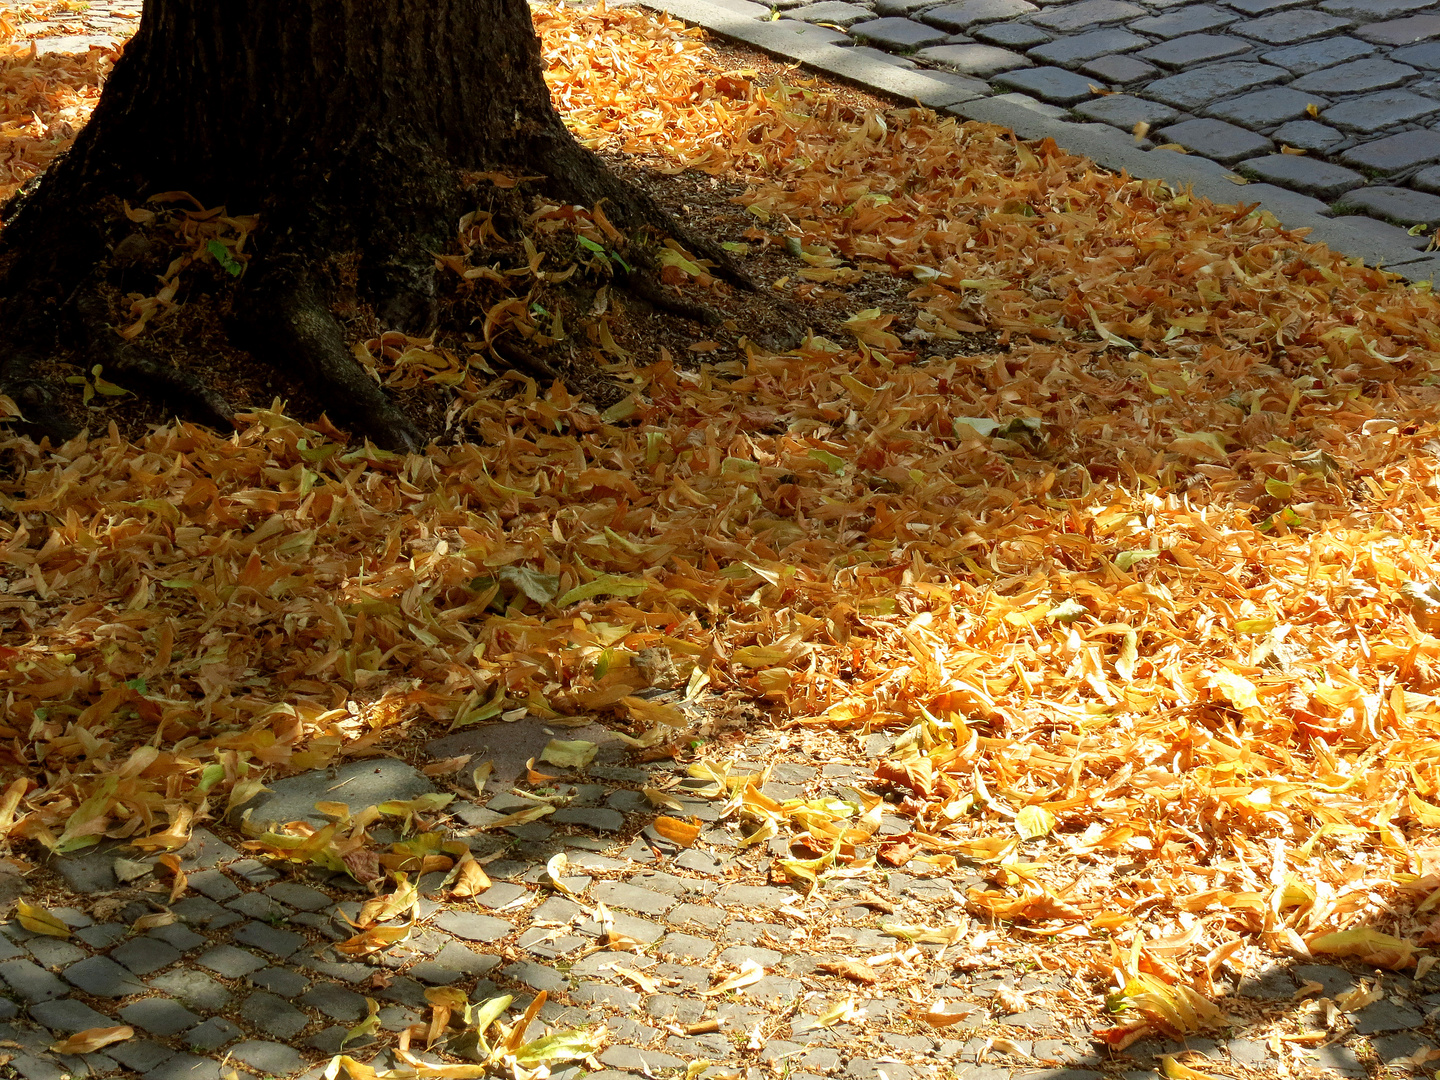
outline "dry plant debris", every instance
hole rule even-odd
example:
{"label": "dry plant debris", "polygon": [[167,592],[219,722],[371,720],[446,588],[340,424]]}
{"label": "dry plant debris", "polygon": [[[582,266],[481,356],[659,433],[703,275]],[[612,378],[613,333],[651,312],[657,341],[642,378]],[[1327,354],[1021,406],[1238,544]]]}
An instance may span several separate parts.
{"label": "dry plant debris", "polygon": [[[442,386],[471,441],[407,459],[343,444],[334,431],[259,409],[233,439],[181,424],[128,443],[114,431],[49,452],[9,440],[0,588],[6,768],[0,823],[11,838],[73,852],[106,835],[168,850],[276,775],[382,750],[410,723],[472,724],[511,715],[620,717],[644,754],[678,754],[685,717],[641,698],[655,650],[667,649],[688,695],[748,695],[799,728],[900,738],[858,799],[776,801],[714,759],[690,767],[761,839],[787,834],[797,846],[785,869],[802,893],[915,860],[984,874],[944,925],[892,925],[901,942],[943,944],[965,963],[1039,941],[1112,985],[1113,1046],[1153,1029],[1180,1034],[1224,1020],[1214,983],[1279,955],[1348,957],[1384,968],[1429,967],[1440,930],[1440,704],[1437,388],[1440,307],[1432,296],[1281,229],[1271,217],[1106,172],[1053,146],[909,108],[858,113],[796,77],[768,88],[712,65],[697,31],[629,10],[537,10],[555,96],[587,143],[743,181],[757,243],[789,238],[800,295],[829,296],[876,276],[910,281],[908,304],[855,311],[845,341],[815,336],[783,356],[758,349],[692,370],[669,360],[639,368],[599,343],[634,394],[603,412],[553,384],[505,397],[477,360],[392,334],[365,348],[386,380]],[[7,100],[40,125],[94,96],[95,57],[6,69]],[[1004,352],[955,356],[954,342],[977,329],[999,332]],[[43,159],[33,146],[6,163],[9,190]],[[908,834],[874,842],[885,807],[912,822]],[[689,289],[721,288],[676,262]],[[938,1001],[922,1014],[941,1027],[952,1014]]]}

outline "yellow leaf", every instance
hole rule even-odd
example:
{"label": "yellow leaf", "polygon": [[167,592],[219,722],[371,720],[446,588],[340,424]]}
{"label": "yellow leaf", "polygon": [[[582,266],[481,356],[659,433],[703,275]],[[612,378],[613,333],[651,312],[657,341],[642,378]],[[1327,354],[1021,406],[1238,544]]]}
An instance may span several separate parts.
{"label": "yellow leaf", "polygon": [[17,902],[16,911],[18,920],[24,928],[34,933],[62,938],[71,937],[71,931],[66,924],[44,907],[30,904],[22,900]]}
{"label": "yellow leaf", "polygon": [[562,767],[583,768],[593,760],[598,750],[597,744],[583,740],[568,741],[551,739],[540,754],[540,760]]}
{"label": "yellow leaf", "polygon": [[1369,965],[1400,971],[1415,962],[1417,947],[1411,943],[1368,927],[1361,927],[1322,935],[1305,943],[1313,954],[1356,958]]}
{"label": "yellow leaf", "polygon": [[1024,839],[1033,839],[1050,834],[1056,823],[1055,815],[1041,805],[1029,805],[1024,807],[1017,813],[1015,821],[1017,831]]}
{"label": "yellow leaf", "polygon": [[652,824],[656,832],[665,839],[681,847],[688,847],[692,846],[702,830],[701,822],[697,818],[688,823],[673,817],[663,815],[657,817]]}

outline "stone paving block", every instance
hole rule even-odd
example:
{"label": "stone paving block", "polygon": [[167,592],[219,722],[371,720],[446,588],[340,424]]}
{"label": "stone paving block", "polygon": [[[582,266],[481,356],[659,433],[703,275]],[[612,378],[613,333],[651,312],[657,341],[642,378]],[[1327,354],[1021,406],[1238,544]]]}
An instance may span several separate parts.
{"label": "stone paving block", "polygon": [[1025,0],[961,0],[955,3],[948,3],[925,12],[919,17],[926,23],[952,33],[963,32],[977,25],[1016,18],[1040,10],[1036,5]]}
{"label": "stone paving block", "polygon": [[1175,38],[1136,53],[1137,57],[1173,70],[1182,70],[1228,57],[1250,52],[1253,47],[1251,42],[1231,36],[1214,34],[1194,34]]}
{"label": "stone paving block", "polygon": [[1440,167],[1433,167],[1421,171],[1414,176],[1410,182],[1412,186],[1420,190],[1434,194],[1440,194]]}
{"label": "stone paving block", "polygon": [[1317,6],[1323,11],[1344,16],[1367,22],[1386,20],[1434,6],[1434,0],[1325,0]]}
{"label": "stone paving block", "polygon": [[[74,937],[95,949],[104,949],[127,936],[131,930],[128,924],[112,923],[105,923],[91,926],[75,931]],[[0,960],[9,959],[20,953],[0,937]]]}
{"label": "stone paving block", "polygon": [[1146,96],[1183,110],[1192,111],[1216,101],[1269,83],[1285,81],[1290,76],[1284,69],[1271,65],[1248,62],[1223,62],[1197,68],[1150,83],[1143,89]]}
{"label": "stone paving block", "polygon": [[522,885],[510,882],[498,882],[475,897],[476,902],[482,906],[492,910],[504,907],[520,899],[530,896],[530,891]]}
{"label": "stone paving block", "polygon": [[[614,809],[598,807],[570,807],[558,809],[549,819],[557,824],[573,824],[605,832],[616,832],[624,828],[624,814]],[[862,27],[855,28],[854,35],[858,40],[871,40],[887,46],[909,50],[918,46],[911,44],[895,44],[906,35],[902,33],[892,36],[879,25],[899,22],[913,28],[909,38],[927,45],[945,40],[944,35],[906,20],[879,19]],[[869,33],[872,26],[878,28],[875,34]]]}
{"label": "stone paving block", "polygon": [[1164,105],[1125,94],[1115,94],[1094,98],[1075,107],[1074,112],[1086,118],[1106,123],[1130,133],[1138,123],[1144,123],[1152,127],[1169,123],[1178,117],[1176,111]]}
{"label": "stone paving block", "polygon": [[235,912],[256,920],[281,920],[292,913],[288,907],[260,893],[254,892],[243,894],[233,900],[226,902],[224,906]]}
{"label": "stone paving block", "polygon": [[367,1005],[365,996],[335,984],[324,983],[315,986],[296,1000],[298,1004],[318,1011],[333,1020],[348,1021],[358,1020],[367,1015]]}
{"label": "stone paving block", "polygon": [[[885,17],[853,26],[850,33],[857,40],[870,42],[880,47],[901,52],[910,52],[946,41],[948,36],[945,32],[908,19],[896,17]],[[581,822],[595,828],[616,831],[623,827],[623,817],[614,811],[597,809],[591,812],[596,816],[594,820]],[[554,817],[559,820],[560,811]]]}
{"label": "stone paving block", "polygon": [[1440,160],[1440,134],[1430,130],[1418,129],[1382,138],[1345,150],[1340,156],[1341,161],[1354,167],[1383,175],[1398,173],[1425,163]]}
{"label": "stone paving block", "polygon": [[974,44],[960,44],[939,46],[923,49],[917,54],[918,58],[967,75],[987,78],[1002,72],[1031,66],[1033,62],[1014,52],[994,46]]}
{"label": "stone paving block", "polygon": [[571,1000],[580,1004],[605,1005],[628,1012],[638,1009],[642,1001],[640,995],[624,988],[594,981],[587,981],[582,983],[570,993]]}
{"label": "stone paving block", "polygon": [[1258,16],[1307,4],[1313,0],[1225,0],[1227,6],[1245,14],[1253,16]]}
{"label": "stone paving block", "polygon": [[1370,266],[1381,266],[1412,261],[1419,257],[1418,252],[1429,243],[1429,237],[1410,236],[1405,228],[1360,215],[1348,215],[1311,223],[1309,241],[1324,243],[1350,257],[1363,259]]}
{"label": "stone paving block", "polygon": [[1239,168],[1241,174],[1285,187],[1329,201],[1349,190],[1365,185],[1365,177],[1361,174],[1341,166],[1305,156],[1275,154],[1246,161]]}
{"label": "stone paving block", "polygon": [[292,999],[305,992],[310,985],[310,980],[297,972],[287,968],[265,967],[246,976],[246,980],[251,986],[266,990],[288,999]]}
{"label": "stone paving block", "polygon": [[29,960],[15,959],[0,963],[0,978],[17,994],[27,1002],[40,1002],[63,996],[69,992],[69,987],[55,975]]}
{"label": "stone paving block", "polygon": [[265,894],[280,902],[298,910],[314,912],[324,910],[333,902],[328,894],[317,889],[295,882],[278,882],[264,889]]}
{"label": "stone paving block", "polygon": [[242,1030],[232,1022],[222,1017],[212,1017],[197,1025],[186,1033],[184,1041],[190,1049],[205,1052],[212,1052],[243,1035]]}
{"label": "stone paving block", "polygon": [[171,911],[188,924],[213,930],[217,930],[242,920],[241,916],[202,896],[193,896],[184,899],[171,906]]}
{"label": "stone paving block", "polygon": [[435,918],[434,924],[439,928],[458,937],[473,941],[488,942],[498,940],[513,932],[515,928],[512,924],[493,917],[465,911],[447,910]]}
{"label": "stone paving block", "polygon": [[1440,42],[1427,42],[1395,50],[1388,55],[1396,62],[1428,70],[1440,70]]}
{"label": "stone paving block", "polygon": [[1236,13],[1211,4],[1197,3],[1184,5],[1158,16],[1149,16],[1132,20],[1126,25],[1134,31],[1167,40],[1172,38],[1209,31],[1234,22],[1239,18]]}
{"label": "stone paving block", "polygon": [[1052,39],[1053,35],[1030,24],[1005,22],[974,28],[970,32],[978,41],[1002,48],[1023,50]]}
{"label": "stone paving block", "polygon": [[1417,75],[1417,69],[1379,57],[1373,57],[1341,64],[1310,73],[1297,79],[1291,85],[1297,90],[1330,94],[1362,93],[1395,87]]}
{"label": "stone paving block", "polygon": [[671,925],[680,926],[690,925],[712,930],[719,928],[729,919],[729,914],[720,908],[690,903],[683,903],[670,910],[666,919]]}
{"label": "stone paving block", "polygon": [[796,895],[792,889],[776,886],[758,886],[739,884],[731,884],[724,887],[716,897],[717,902],[723,905],[750,908],[776,908],[794,899]]}
{"label": "stone paving block", "polygon": [[265,967],[266,963],[252,953],[229,945],[220,945],[209,950],[197,958],[195,962],[200,966],[214,972],[224,978],[239,978]]}
{"label": "stone paving block", "polygon": [[1339,16],[1311,10],[1296,9],[1238,23],[1228,27],[1229,31],[1252,39],[1263,44],[1276,46],[1289,45],[1328,34],[1354,25],[1353,20]]}
{"label": "stone paving block", "polygon": [[821,0],[821,2],[809,4],[788,10],[782,14],[782,18],[800,19],[807,22],[831,24],[846,29],[855,23],[875,17],[867,8],[837,0]]}
{"label": "stone paving block", "polygon": [[628,1046],[611,1046],[600,1054],[598,1060],[609,1067],[651,1076],[655,1069],[684,1067],[687,1063],[684,1059],[659,1051],[645,1050]]}
{"label": "stone paving block", "polygon": [[1413,44],[1440,36],[1440,15],[1427,13],[1365,25],[1355,31],[1355,36],[1378,45],[1395,47]]}
{"label": "stone paving block", "polygon": [[1260,56],[1264,62],[1283,67],[1295,75],[1301,76],[1332,66],[1369,56],[1376,52],[1375,46],[1346,35],[1340,35],[1322,40],[1308,42],[1265,52]]}
{"label": "stone paving block", "polygon": [[218,1062],[187,1053],[180,1053],[167,1058],[144,1074],[143,1080],[222,1080],[223,1074]]}
{"label": "stone paving block", "polygon": [[[36,961],[48,969],[55,970],[84,959],[89,954],[84,950],[66,941],[50,937],[38,937],[25,942],[25,947]],[[15,954],[20,954],[17,948]]]}
{"label": "stone paving block", "polygon": [[230,993],[223,985],[201,972],[192,970],[186,967],[149,979],[149,985],[153,988],[176,998],[190,1006],[212,1012],[217,1012],[225,1008],[230,1000]]}
{"label": "stone paving block", "polygon": [[144,1039],[132,1039],[106,1048],[108,1055],[135,1074],[147,1074],[168,1058],[174,1056],[174,1051],[153,1041]]}
{"label": "stone paving block", "polygon": [[1349,1076],[1364,1076],[1367,1070],[1352,1048],[1338,1045],[1328,1045],[1306,1051],[1301,1061],[1305,1063],[1324,1070]]}
{"label": "stone paving block", "polygon": [[265,1074],[280,1076],[297,1071],[304,1067],[305,1062],[302,1056],[290,1046],[281,1043],[255,1040],[239,1043],[229,1049],[229,1056]]}
{"label": "stone paving block", "polygon": [[1081,66],[1080,70],[1084,73],[1094,76],[1111,85],[1122,85],[1151,80],[1158,72],[1154,66],[1128,55],[1116,55],[1100,57]]}
{"label": "stone paving block", "polygon": [[95,1027],[113,1026],[112,1020],[91,1007],[73,999],[67,998],[36,1003],[28,1010],[32,1019],[57,1033],[70,1034]]}
{"label": "stone paving block", "polygon": [[916,1072],[910,1067],[900,1063],[863,1058],[853,1058],[848,1064],[842,1075],[848,1080],[916,1080]]}
{"label": "stone paving block", "polygon": [[[1420,1026],[1425,1017],[1413,1007],[1383,999],[1360,1010],[1354,1017],[1356,1033],[1363,1035],[1385,1032],[1410,1031]],[[1440,220],[1440,197],[1401,189],[1369,189],[1376,194],[1389,191],[1402,192],[1396,196],[1379,200],[1379,205],[1389,208],[1399,207],[1406,216],[1385,210],[1382,216],[1411,224],[1423,222],[1432,225]]]}
{"label": "stone paving block", "polygon": [[501,969],[501,974],[534,990],[542,990],[553,994],[569,989],[569,981],[565,975],[543,964],[526,960],[510,964]]}
{"label": "stone paving block", "polygon": [[680,932],[673,932],[662,938],[657,951],[658,956],[668,959],[680,959],[698,961],[704,961],[716,948],[715,944],[709,939]]}
{"label": "stone paving block", "polygon": [[1148,14],[1143,7],[1125,0],[1080,0],[1079,3],[1066,4],[1046,11],[1032,18],[1033,23],[1047,29],[1062,32],[1072,32],[1106,24],[1122,22]]}
{"label": "stone paving block", "polygon": [[1440,106],[1440,102],[1405,90],[1391,90],[1350,99],[1325,110],[1321,115],[1322,121],[1340,128],[1362,134],[1373,134],[1390,127],[1419,120],[1434,113]]}
{"label": "stone paving block", "polygon": [[130,940],[112,950],[110,954],[111,958],[118,961],[137,976],[144,976],[166,967],[180,959],[182,954],[179,950],[163,941],[147,937]]}
{"label": "stone paving block", "polygon": [[997,74],[992,81],[1000,86],[1025,93],[1044,101],[1060,105],[1071,105],[1094,97],[1093,80],[1062,68],[1047,66],[1021,70],[1013,70]]}
{"label": "stone paving block", "polygon": [[195,933],[179,922],[151,929],[146,936],[162,942],[184,953],[206,944],[208,939]]}
{"label": "stone paving block", "polygon": [[1066,37],[1031,49],[1028,56],[1041,63],[1070,67],[1110,54],[1120,54],[1143,47],[1148,43],[1148,39],[1121,28],[1108,28]]}
{"label": "stone paving block", "polygon": [[77,988],[96,997],[117,998],[139,993],[146,993],[149,989],[124,968],[106,956],[94,956],[68,967],[63,973],[64,978]]}
{"label": "stone paving block", "polygon": [[1322,108],[1329,105],[1329,99],[1284,87],[1279,87],[1254,92],[1224,101],[1207,110],[1210,115],[1253,130],[1269,129],[1280,123],[1306,116],[1308,107]]}
{"label": "stone paving block", "polygon": [[407,800],[436,791],[434,784],[420,772],[404,762],[393,758],[377,757],[354,762],[335,771],[318,770],[270,783],[270,790],[231,812],[236,817],[246,809],[251,809],[251,819],[256,825],[268,821],[306,821],[316,826],[323,826],[329,822],[315,808],[315,802],[332,801],[344,802],[353,813],[390,800]]}
{"label": "stone paving block", "polygon": [[671,896],[619,882],[605,881],[594,886],[591,895],[593,899],[604,902],[606,906],[660,916],[676,904],[676,898]]}
{"label": "stone paving block", "polygon": [[305,1028],[310,1022],[309,1018],[283,998],[265,991],[260,991],[250,995],[241,1006],[239,1015],[252,1029],[283,1038],[291,1038]]}
{"label": "stone paving block", "polygon": [[162,1037],[170,1036],[193,1027],[201,1021],[201,1017],[187,1009],[177,1001],[168,998],[156,997],[140,1000],[124,1007],[119,1012],[119,1016],[126,1024],[142,1029],[151,1034]]}
{"label": "stone paving block", "polygon": [[[927,8],[934,7],[938,0],[877,0],[874,10],[876,14],[883,16],[916,16]],[[768,9],[764,15],[758,17],[764,18],[769,16]],[[747,0],[739,0],[740,3]]]}

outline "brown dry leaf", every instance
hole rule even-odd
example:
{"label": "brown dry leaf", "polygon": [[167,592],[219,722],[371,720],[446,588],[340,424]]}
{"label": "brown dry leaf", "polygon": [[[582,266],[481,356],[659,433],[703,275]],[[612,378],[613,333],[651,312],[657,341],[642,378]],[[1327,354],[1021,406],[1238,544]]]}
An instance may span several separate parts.
{"label": "brown dry leaf", "polygon": [[56,1054],[79,1055],[92,1053],[106,1046],[133,1038],[134,1028],[127,1026],[110,1026],[93,1028],[82,1030],[51,1046],[50,1050]]}
{"label": "brown dry leaf", "polygon": [[817,965],[818,970],[839,975],[850,980],[864,984],[872,984],[879,981],[879,975],[874,968],[861,962],[843,958],[822,962]]}

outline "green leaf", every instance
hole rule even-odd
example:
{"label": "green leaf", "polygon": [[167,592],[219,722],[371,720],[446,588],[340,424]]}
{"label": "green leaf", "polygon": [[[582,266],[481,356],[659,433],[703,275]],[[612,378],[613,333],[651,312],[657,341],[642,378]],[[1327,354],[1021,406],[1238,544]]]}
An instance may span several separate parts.
{"label": "green leaf", "polygon": [[593,760],[598,751],[598,744],[584,740],[576,740],[568,741],[551,739],[540,753],[540,761],[563,767],[576,768],[583,768]]}
{"label": "green leaf", "polygon": [[208,792],[225,777],[225,769],[223,765],[216,763],[204,767],[197,787],[202,794]]}
{"label": "green leaf", "polygon": [[1144,549],[1120,552],[1114,560],[1117,568],[1122,571],[1127,571],[1140,562],[1150,559],[1157,558],[1160,553],[1158,549]]}
{"label": "green leaf", "polygon": [[1046,617],[1052,621],[1068,624],[1083,615],[1088,613],[1088,609],[1074,599],[1067,599],[1050,610]]}
{"label": "green leaf", "polygon": [[601,574],[591,582],[575,587],[556,600],[556,605],[562,607],[600,595],[635,596],[645,591],[647,584],[645,579],[607,574]]}
{"label": "green leaf", "polygon": [[589,1056],[603,1045],[604,1029],[588,1031],[581,1028],[554,1033],[528,1043],[518,1049],[515,1055],[516,1061],[521,1067],[529,1069],[544,1063],[581,1059]]}
{"label": "green leaf", "polygon": [[500,568],[497,572],[497,577],[500,581],[514,585],[522,593],[530,599],[542,605],[547,604],[554,600],[559,591],[560,579],[556,576],[547,574],[522,566],[511,565]]}
{"label": "green leaf", "polygon": [[206,246],[206,250],[224,270],[233,276],[240,276],[244,269],[244,263],[234,258],[228,247],[218,240],[211,239]]}
{"label": "green leaf", "polygon": [[584,236],[577,236],[577,241],[581,247],[593,253],[604,256],[606,253],[604,246]]}
{"label": "green leaf", "polygon": [[834,473],[838,475],[844,472],[846,464],[844,460],[836,455],[825,450],[816,448],[809,451],[808,456],[812,459],[822,462]]}
{"label": "green leaf", "polygon": [[1288,501],[1293,495],[1293,484],[1273,478],[1265,480],[1265,489],[1268,494],[1277,499]]}
{"label": "green leaf", "polygon": [[123,684],[128,688],[134,690],[143,695],[147,690],[147,681],[142,677],[138,677],[127,681]]}

